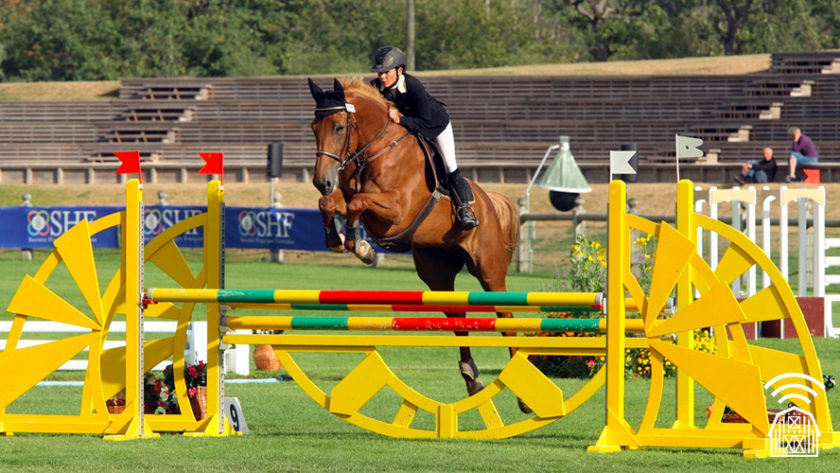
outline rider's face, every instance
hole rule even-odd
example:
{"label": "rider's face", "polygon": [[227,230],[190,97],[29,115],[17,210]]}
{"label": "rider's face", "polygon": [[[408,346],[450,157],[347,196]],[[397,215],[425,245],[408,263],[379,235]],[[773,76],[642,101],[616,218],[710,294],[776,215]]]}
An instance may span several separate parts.
{"label": "rider's face", "polygon": [[378,77],[380,81],[385,88],[393,87],[396,83],[398,78],[398,68],[394,68],[384,72],[378,73]]}

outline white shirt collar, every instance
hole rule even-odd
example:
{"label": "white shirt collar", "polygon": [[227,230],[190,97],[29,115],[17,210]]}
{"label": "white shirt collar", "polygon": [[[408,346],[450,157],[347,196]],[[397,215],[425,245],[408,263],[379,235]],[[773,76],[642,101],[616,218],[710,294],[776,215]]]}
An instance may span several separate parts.
{"label": "white shirt collar", "polygon": [[394,86],[390,87],[391,91],[392,90],[396,88],[399,92],[404,94],[407,92],[407,88],[405,82],[405,78],[404,74],[400,74],[397,81]]}

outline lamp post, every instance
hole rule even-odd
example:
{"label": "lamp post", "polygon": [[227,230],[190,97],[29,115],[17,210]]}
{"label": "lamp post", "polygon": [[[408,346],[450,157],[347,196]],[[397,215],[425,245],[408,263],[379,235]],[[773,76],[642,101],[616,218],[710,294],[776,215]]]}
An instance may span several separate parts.
{"label": "lamp post", "polygon": [[[570,141],[568,136],[562,134],[558,145],[553,145],[548,148],[530,181],[525,193],[525,197],[518,201],[520,215],[530,213],[530,190],[540,176],[540,172],[551,154],[557,152],[548,169],[539,181],[538,187],[549,190],[549,198],[554,208],[561,211],[567,211],[577,208],[582,204],[581,193],[592,192],[582,172],[576,163],[570,149]],[[517,257],[517,268],[519,272],[533,272],[533,251],[531,244],[535,235],[534,221],[528,221],[524,230],[524,237]],[[579,231],[576,225],[575,232]]]}

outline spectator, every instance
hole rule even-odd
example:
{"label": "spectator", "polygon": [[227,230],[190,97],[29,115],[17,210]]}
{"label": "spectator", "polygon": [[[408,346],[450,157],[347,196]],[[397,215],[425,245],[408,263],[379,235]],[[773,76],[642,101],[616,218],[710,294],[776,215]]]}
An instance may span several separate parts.
{"label": "spectator", "polygon": [[799,180],[796,176],[796,165],[804,166],[818,163],[818,153],[815,145],[809,137],[803,134],[799,128],[793,127],[788,130],[792,140],[792,146],[790,156],[789,175],[785,178],[786,182],[795,182]]}
{"label": "spectator", "polygon": [[763,160],[751,160],[742,165],[742,173],[734,178],[736,182],[743,185],[748,182],[763,183],[774,181],[777,168],[777,164],[773,157],[773,149],[766,146],[763,150]]}

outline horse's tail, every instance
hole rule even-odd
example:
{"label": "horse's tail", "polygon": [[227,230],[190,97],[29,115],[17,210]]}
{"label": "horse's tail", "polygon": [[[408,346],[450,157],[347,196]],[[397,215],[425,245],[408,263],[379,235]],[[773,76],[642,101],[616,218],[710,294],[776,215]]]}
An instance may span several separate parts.
{"label": "horse's tail", "polygon": [[507,257],[509,264],[517,249],[520,235],[520,228],[518,211],[508,197],[502,194],[495,192],[486,192],[489,196],[499,220],[504,240]]}

